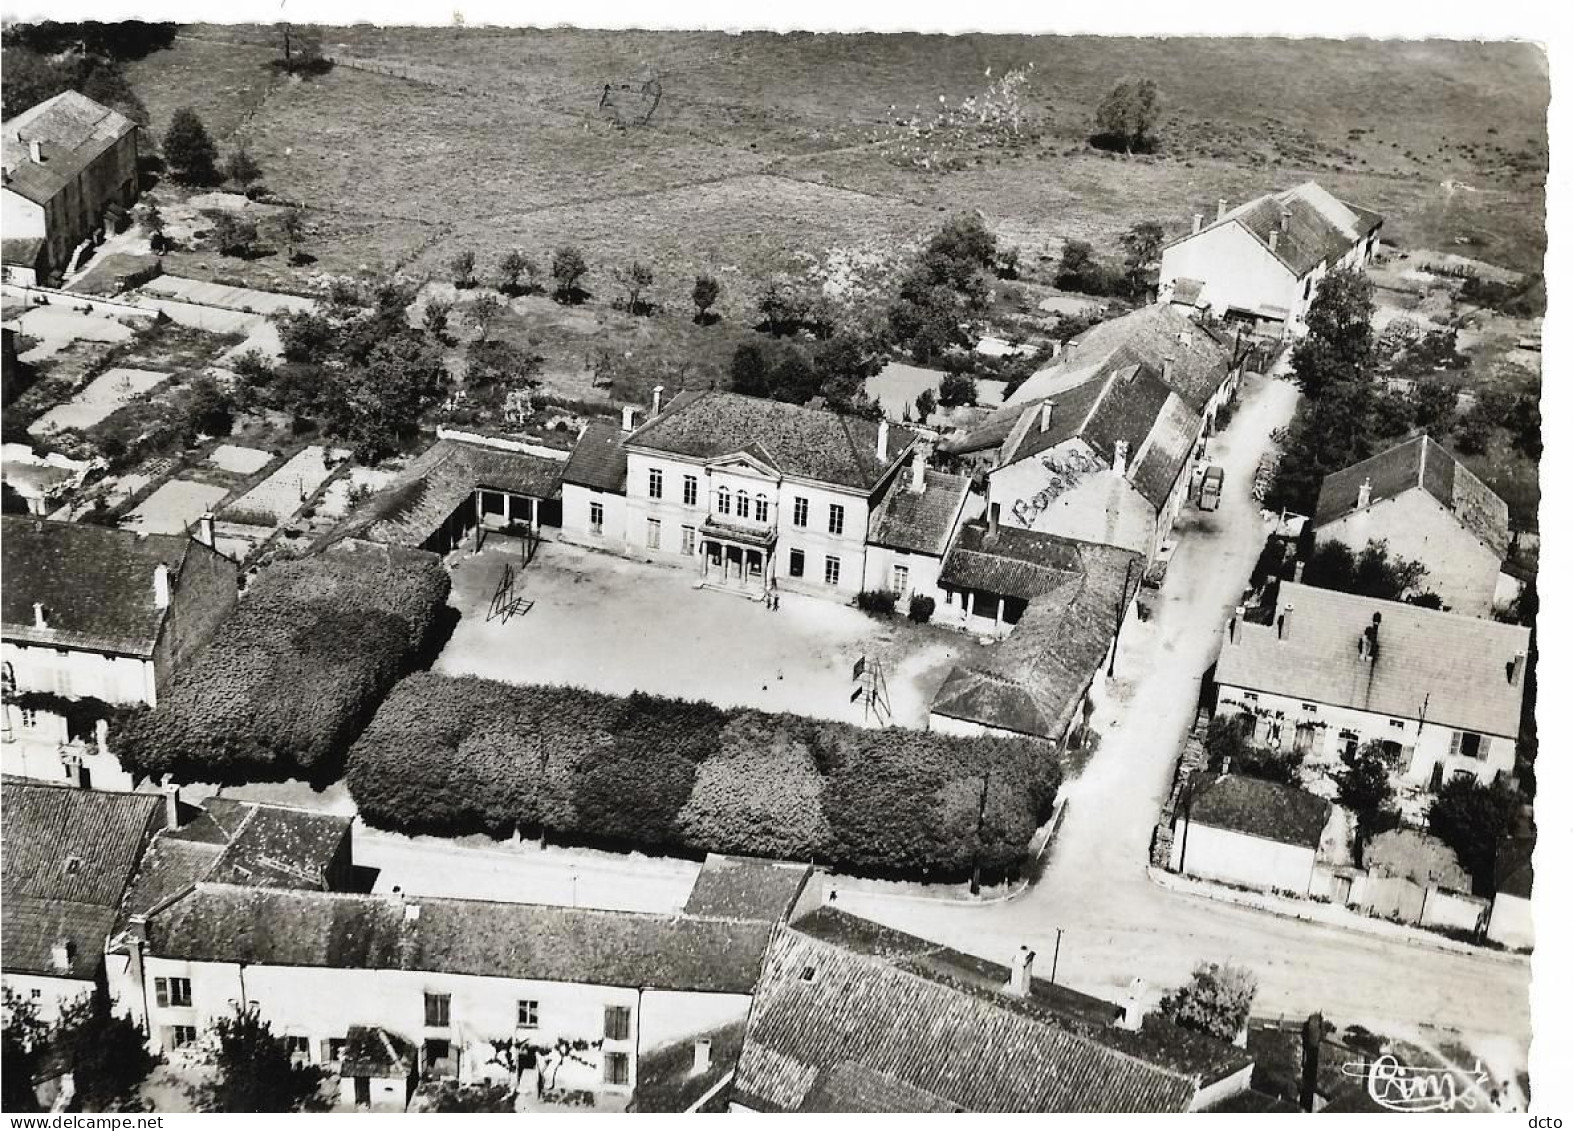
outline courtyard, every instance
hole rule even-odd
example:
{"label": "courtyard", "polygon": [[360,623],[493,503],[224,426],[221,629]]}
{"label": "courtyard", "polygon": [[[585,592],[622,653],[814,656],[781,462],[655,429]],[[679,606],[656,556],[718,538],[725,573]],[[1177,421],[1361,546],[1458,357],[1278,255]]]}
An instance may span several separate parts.
{"label": "courtyard", "polygon": [[[479,552],[461,557],[454,565],[452,602],[464,615],[435,668],[450,675],[470,674],[515,683],[570,684],[621,696],[635,691],[775,712],[790,712],[860,725],[878,725],[860,697],[853,702],[853,664],[861,657],[882,671],[893,725],[926,729],[928,703],[953,664],[986,646],[956,632],[899,618],[876,618],[836,601],[783,592],[778,610],[733,594],[693,588],[697,576],[689,570],[640,562],[559,542],[543,542],[530,565],[521,569],[520,543],[494,534]],[[500,579],[510,563],[515,571],[514,597],[526,603],[526,610],[508,619],[487,616]]]}

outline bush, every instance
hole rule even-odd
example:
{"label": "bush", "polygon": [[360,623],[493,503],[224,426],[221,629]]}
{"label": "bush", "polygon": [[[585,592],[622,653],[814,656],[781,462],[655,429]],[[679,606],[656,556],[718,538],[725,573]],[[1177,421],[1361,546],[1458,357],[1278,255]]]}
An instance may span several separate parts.
{"label": "bush", "polygon": [[855,599],[856,607],[869,614],[887,616],[894,613],[898,598],[896,593],[889,589],[859,591]]}
{"label": "bush", "polygon": [[962,877],[977,867],[991,875],[1006,873],[1025,860],[1027,841],[1051,808],[1061,777],[1050,746],[1033,740],[953,737],[924,732],[880,730],[636,694],[626,700],[576,688],[509,685],[475,678],[418,673],[399,684],[349,753],[348,783],[363,818],[380,827],[448,835],[544,831],[587,842],[692,852],[716,851],[818,860],[877,875]]}
{"label": "bush", "polygon": [[264,571],[210,642],[179,671],[157,707],[116,730],[112,741],[127,769],[140,776],[174,775],[211,781],[330,769],[388,690],[423,656],[446,601],[450,581],[437,558],[423,553],[341,548],[309,559],[277,565]]}
{"label": "bush", "polygon": [[908,614],[910,620],[916,623],[926,623],[931,619],[936,607],[936,603],[933,597],[923,594],[916,594],[910,599]]}

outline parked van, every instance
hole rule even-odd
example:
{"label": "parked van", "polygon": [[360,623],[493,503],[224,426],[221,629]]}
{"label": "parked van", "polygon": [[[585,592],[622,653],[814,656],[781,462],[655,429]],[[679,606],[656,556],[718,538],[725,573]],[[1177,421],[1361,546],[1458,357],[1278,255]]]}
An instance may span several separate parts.
{"label": "parked van", "polygon": [[1217,510],[1220,505],[1225,472],[1221,466],[1214,464],[1208,466],[1203,475],[1198,496],[1198,508],[1205,511]]}

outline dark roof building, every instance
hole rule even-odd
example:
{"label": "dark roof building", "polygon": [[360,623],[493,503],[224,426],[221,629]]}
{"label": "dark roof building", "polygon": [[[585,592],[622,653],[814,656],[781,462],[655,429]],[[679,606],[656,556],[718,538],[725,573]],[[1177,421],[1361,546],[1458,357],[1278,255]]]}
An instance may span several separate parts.
{"label": "dark roof building", "polygon": [[786,922],[803,896],[813,874],[811,865],[768,859],[728,856],[712,853],[707,856],[683,910],[684,915],[715,918],[771,922]]}
{"label": "dark roof building", "polygon": [[562,482],[620,494],[625,490],[627,471],[627,458],[622,445],[627,433],[611,422],[593,421],[585,427],[562,474]]}
{"label": "dark roof building", "polygon": [[1249,1086],[1251,1059],[1234,1046],[1144,1014],[1138,1001],[1123,1007],[1030,977],[1030,960],[1015,971],[827,908],[777,932],[767,952],[733,1086],[734,1103],[761,1111],[1173,1112],[1195,1109]]}
{"label": "dark roof building", "polygon": [[1066,735],[1115,638],[1118,627],[1139,587],[1144,559],[1133,551],[1010,527],[999,527],[995,534],[976,524],[963,526],[941,570],[940,584],[945,589],[979,591],[1026,602],[1026,609],[1010,635],[981,661],[954,667],[930,705],[930,713],[993,729],[1058,741]]}
{"label": "dark roof building", "polygon": [[66,91],[29,109],[4,123],[5,143],[5,188],[37,204],[47,205],[106,152],[137,129],[133,121],[116,111],[105,107],[75,91]]}
{"label": "dark roof building", "polygon": [[[966,476],[934,471],[928,467],[904,467],[891,489],[874,507],[870,520],[869,544],[935,557],[943,557],[959,522],[970,490],[970,479]],[[924,461],[921,451],[915,458]]]}
{"label": "dark roof building", "polygon": [[1506,556],[1512,538],[1508,505],[1467,468],[1453,454],[1425,433],[1402,441],[1362,461],[1325,477],[1317,499],[1315,527],[1324,528],[1358,511],[1412,491],[1424,492],[1445,508],[1467,530],[1499,558]]}
{"label": "dark roof building", "polygon": [[[625,437],[624,447],[704,461],[742,452],[749,455],[785,477],[828,484],[863,492],[872,491],[904,458],[917,436],[912,430],[823,410],[720,391],[680,392],[660,414]],[[885,435],[886,455],[880,459],[881,435]]]}
{"label": "dark roof building", "polygon": [[751,993],[771,928],[770,922],[619,912],[475,900],[272,889],[203,882],[147,917],[148,954],[162,958],[255,965],[412,971],[725,994]]}
{"label": "dark roof building", "polygon": [[1338,200],[1312,180],[1286,190],[1265,194],[1224,213],[1213,222],[1173,242],[1170,247],[1225,225],[1238,224],[1253,236],[1298,278],[1304,278],[1321,265],[1337,260],[1384,223],[1381,214]]}
{"label": "dark roof building", "polygon": [[120,905],[147,845],[164,820],[164,800],[155,795],[106,792],[6,778],[0,792],[4,833],[3,882],[3,966],[6,974],[27,974],[91,981],[97,975]]}
{"label": "dark roof building", "polygon": [[1251,836],[1297,847],[1317,849],[1332,811],[1330,802],[1306,791],[1284,784],[1239,774],[1209,774],[1196,778],[1189,806],[1189,820],[1194,824]]}

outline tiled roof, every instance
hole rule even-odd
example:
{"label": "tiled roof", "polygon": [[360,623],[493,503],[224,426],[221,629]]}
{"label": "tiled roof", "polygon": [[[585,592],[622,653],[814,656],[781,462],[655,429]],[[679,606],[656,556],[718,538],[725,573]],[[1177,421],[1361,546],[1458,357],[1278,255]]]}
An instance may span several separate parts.
{"label": "tiled roof", "polygon": [[1363,854],[1364,864],[1371,873],[1412,880],[1423,886],[1434,884],[1456,891],[1468,891],[1471,885],[1470,876],[1460,865],[1455,851],[1438,838],[1413,828],[1396,828],[1379,834],[1370,841]]}
{"label": "tiled roof", "polygon": [[[1340,201],[1312,180],[1289,189],[1263,195],[1242,204],[1195,233],[1190,233],[1173,242],[1180,243],[1229,224],[1238,224],[1249,232],[1299,279],[1303,278],[1321,263],[1336,260],[1384,221],[1379,213]],[[1273,230],[1279,231],[1275,244],[1270,240]]]}
{"label": "tiled roof", "polygon": [[[1402,602],[1384,601],[1285,581],[1280,583],[1277,610],[1293,605],[1282,639],[1275,625],[1237,624],[1237,641],[1224,643],[1216,668],[1216,683],[1459,729],[1512,738],[1518,734],[1525,681],[1509,682],[1508,669],[1515,657],[1529,653],[1528,628],[1428,609]],[[1358,644],[1376,613],[1381,615],[1375,663],[1362,658]]]}
{"label": "tiled roof", "polygon": [[[169,567],[172,592],[178,582],[178,573],[189,546],[198,545],[183,535],[142,535],[112,527],[9,516],[0,521],[0,553],[5,581],[0,597],[4,635],[7,639],[141,656],[151,656],[166,612],[155,605],[154,573],[159,563]],[[49,628],[36,629],[34,603],[43,603]]]}
{"label": "tiled roof", "polygon": [[[93,162],[137,126],[122,114],[102,106],[76,91],[66,91],[21,113],[3,124],[5,158],[6,188],[42,205],[49,202]],[[43,165],[32,161],[29,142],[42,141]]]}
{"label": "tiled roof", "polygon": [[923,494],[915,494],[910,490],[912,471],[910,467],[902,470],[886,495],[874,509],[870,523],[868,543],[938,557],[943,555],[965,505],[970,487],[969,477],[926,469]]}
{"label": "tiled roof", "polygon": [[[745,1025],[742,1018],[688,1038],[672,1041],[640,1054],[633,1104],[628,1111],[644,1113],[682,1113],[687,1111],[735,1068],[742,1045]],[[697,1039],[709,1039],[711,1060],[709,1070],[694,1072],[694,1044]],[[723,1088],[714,1101],[724,1110],[726,1094]]]}
{"label": "tiled roof", "polygon": [[148,919],[150,953],[174,959],[347,969],[392,969],[576,983],[737,994],[751,992],[771,927],[770,923],[428,897],[415,898],[259,888],[204,883]]}
{"label": "tiled roof", "polygon": [[622,443],[625,434],[616,423],[593,421],[587,425],[577,443],[562,475],[563,482],[584,486],[615,493],[623,493],[626,485],[627,459]]}
{"label": "tiled roof", "polygon": [[1202,1088],[1234,1075],[1250,1061],[1230,1045],[1149,1017],[1137,1033],[1113,1027],[1118,1008],[1037,979],[1025,999],[1008,994],[1006,968],[826,908],[777,933],[767,953],[734,1083],[736,1101],[759,1110],[963,1110],[979,1112],[1038,1112],[1185,1111]]}
{"label": "tiled roof", "polygon": [[1120,620],[1139,586],[1143,556],[1128,550],[1005,527],[991,545],[982,526],[966,526],[942,569],[941,582],[946,587],[980,589],[1028,600],[1027,609],[1007,639],[976,662],[954,667],[930,705],[930,713],[1051,740],[1059,740],[1073,721],[1074,712],[1107,653]]}
{"label": "tiled roof", "polygon": [[900,426],[890,426],[886,461],[877,459],[879,423],[829,411],[719,391],[680,392],[661,414],[627,436],[625,446],[708,460],[746,451],[784,475],[862,491],[872,490],[890,471],[916,439],[916,432]]}
{"label": "tiled roof", "polygon": [[528,452],[510,451],[443,437],[410,463],[379,495],[368,503],[365,513],[344,526],[342,534],[376,542],[419,547],[480,487],[548,500],[558,495],[564,462]]}
{"label": "tiled roof", "polygon": [[1459,523],[1501,558],[1506,555],[1511,539],[1509,512],[1506,503],[1435,440],[1424,433],[1402,441],[1381,452],[1324,478],[1317,502],[1315,522],[1318,527],[1333,523],[1358,510],[1360,488],[1369,480],[1371,504],[1396,497],[1417,488],[1425,491],[1453,514]]}
{"label": "tiled roof", "polygon": [[1196,780],[1190,802],[1189,819],[1196,825],[1231,831],[1298,847],[1318,848],[1331,812],[1331,802],[1296,787],[1239,774],[1204,774]]}
{"label": "tiled roof", "polygon": [[73,943],[77,971],[88,977],[99,963],[118,908],[140,858],[162,815],[163,799],[155,795],[107,792],[6,779],[0,793],[3,814],[3,965],[7,971],[53,974],[52,944],[62,936]]}
{"label": "tiled roof", "polygon": [[1053,364],[1035,373],[1006,400],[1009,408],[1041,400],[1081,384],[1119,352],[1124,364],[1139,362],[1162,373],[1165,359],[1172,361],[1165,382],[1194,409],[1200,413],[1230,374],[1233,357],[1233,338],[1200,322],[1171,304],[1160,303],[1146,306],[1094,326],[1077,336]]}
{"label": "tiled roof", "polygon": [[1276,1096],[1250,1088],[1230,1095],[1222,1100],[1203,1109],[1207,1113],[1268,1114],[1303,1114],[1301,1109]]}
{"label": "tiled roof", "polygon": [[726,856],[712,853],[707,856],[683,910],[685,915],[773,922],[785,920],[802,891],[812,869],[809,865],[774,860]]}

